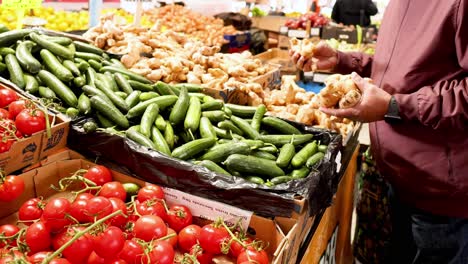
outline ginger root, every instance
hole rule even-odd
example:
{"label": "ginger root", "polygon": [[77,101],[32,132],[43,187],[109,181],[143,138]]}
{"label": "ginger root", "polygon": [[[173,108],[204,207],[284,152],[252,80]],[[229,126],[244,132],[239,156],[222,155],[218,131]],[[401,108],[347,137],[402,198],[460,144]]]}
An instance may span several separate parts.
{"label": "ginger root", "polygon": [[295,53],[299,53],[302,56],[306,58],[311,58],[314,54],[315,46],[315,42],[311,39],[298,40],[297,38],[293,38],[290,40],[291,48]]}
{"label": "ginger root", "polygon": [[360,101],[361,97],[361,92],[352,79],[350,75],[346,75],[334,74],[329,77],[325,83],[326,87],[322,89],[318,95],[319,97],[319,102],[320,106],[330,108],[336,107],[343,108],[349,108],[354,106]]}

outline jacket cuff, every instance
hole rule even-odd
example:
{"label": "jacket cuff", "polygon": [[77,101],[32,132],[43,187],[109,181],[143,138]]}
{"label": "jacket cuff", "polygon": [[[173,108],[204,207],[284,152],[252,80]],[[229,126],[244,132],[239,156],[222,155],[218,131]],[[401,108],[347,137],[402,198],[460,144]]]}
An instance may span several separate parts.
{"label": "jacket cuff", "polygon": [[419,105],[418,100],[420,96],[417,92],[412,94],[395,94],[393,95],[398,104],[399,112],[400,117],[404,120],[410,121],[411,120],[420,120]]}

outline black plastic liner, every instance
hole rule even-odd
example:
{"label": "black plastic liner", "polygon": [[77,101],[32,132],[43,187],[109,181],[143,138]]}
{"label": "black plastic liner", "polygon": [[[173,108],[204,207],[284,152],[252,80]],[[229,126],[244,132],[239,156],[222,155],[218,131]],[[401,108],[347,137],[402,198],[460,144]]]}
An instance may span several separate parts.
{"label": "black plastic liner", "polygon": [[239,177],[229,176],[216,173],[197,165],[170,157],[142,146],[133,141],[123,137],[103,132],[85,133],[81,126],[91,118],[82,118],[72,121],[68,142],[69,147],[86,155],[97,158],[101,161],[114,163],[120,171],[129,172],[135,176],[149,182],[177,189],[182,191],[228,204],[247,210],[253,211],[258,215],[269,217],[279,216],[290,217],[293,211],[300,211],[294,200],[305,198],[309,216],[314,215],[320,210],[329,206],[336,187],[335,183],[338,176],[335,159],[341,148],[342,136],[294,123],[297,127],[308,133],[314,134],[314,138],[321,141],[329,146],[325,157],[306,178],[277,185],[271,188],[251,183]]}

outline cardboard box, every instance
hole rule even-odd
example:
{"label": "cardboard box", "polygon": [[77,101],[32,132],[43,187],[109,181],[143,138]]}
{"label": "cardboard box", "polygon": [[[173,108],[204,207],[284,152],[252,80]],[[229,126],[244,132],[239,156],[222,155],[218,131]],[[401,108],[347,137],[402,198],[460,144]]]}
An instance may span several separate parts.
{"label": "cardboard box", "polygon": [[[25,201],[31,198],[41,196],[45,198],[60,195],[49,186],[56,185],[61,178],[69,176],[79,169],[86,169],[96,164],[86,160],[79,154],[70,150],[66,150],[50,156],[41,162],[41,166],[18,176],[25,179],[26,185],[25,192],[14,203],[4,203],[0,202],[0,224],[13,223],[17,222],[17,216],[16,212]],[[297,250],[295,243],[298,234],[297,223],[296,219],[278,218],[271,220],[252,214],[249,225],[249,232],[253,232],[257,238],[263,241],[269,245],[266,250],[270,256],[271,263],[278,264],[291,264],[295,263],[297,256]],[[124,182],[134,182],[141,186],[145,183],[140,180],[112,170],[113,180]],[[227,205],[222,206],[219,202],[220,210],[224,209]],[[235,263],[231,261],[222,263]]]}
{"label": "cardboard box", "polygon": [[[272,63],[280,65],[280,71],[282,75],[287,74],[296,74],[297,70],[296,66],[289,55],[289,51],[277,48],[272,48],[274,49],[269,49],[268,51],[261,53],[255,56],[256,59],[260,59],[263,63]],[[288,42],[289,44],[289,39]]]}

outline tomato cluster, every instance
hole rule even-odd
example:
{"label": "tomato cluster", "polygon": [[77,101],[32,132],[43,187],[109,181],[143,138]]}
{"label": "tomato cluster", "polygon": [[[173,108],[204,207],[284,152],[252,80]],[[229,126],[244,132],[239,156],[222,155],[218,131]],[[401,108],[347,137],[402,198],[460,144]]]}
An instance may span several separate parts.
{"label": "tomato cluster", "polygon": [[29,136],[35,133],[46,129],[46,118],[44,112],[36,108],[33,103],[24,99],[20,99],[17,93],[12,90],[4,88],[5,89],[0,89],[0,135],[1,139],[0,144],[0,153],[8,152],[14,142],[20,139],[24,136]]}
{"label": "tomato cluster", "polygon": [[0,264],[13,263],[94,264],[133,264],[148,263],[169,264],[178,263],[207,264],[212,263],[215,256],[224,254],[236,259],[238,264],[256,263],[261,264],[269,263],[268,257],[260,242],[247,238],[239,228],[229,227],[220,219],[204,226],[194,225],[191,210],[183,205],[167,206],[164,199],[165,195],[161,187],[149,183],[138,190],[136,195],[129,197],[123,184],[113,180],[111,172],[104,166],[97,165],[60,181],[60,188],[69,187],[64,182],[80,181],[83,188],[76,192],[72,200],[61,197],[52,198],[47,201],[40,198],[33,198],[25,202],[18,211],[18,219],[27,226],[22,229],[15,225],[0,225]]}

